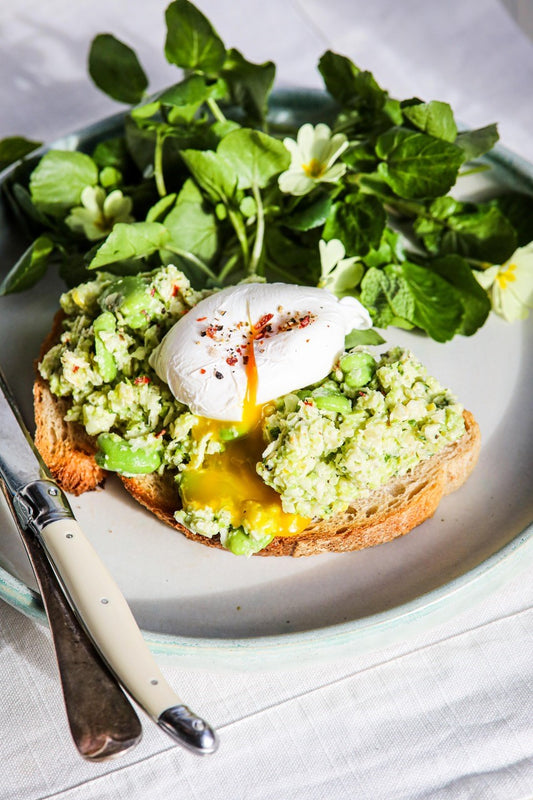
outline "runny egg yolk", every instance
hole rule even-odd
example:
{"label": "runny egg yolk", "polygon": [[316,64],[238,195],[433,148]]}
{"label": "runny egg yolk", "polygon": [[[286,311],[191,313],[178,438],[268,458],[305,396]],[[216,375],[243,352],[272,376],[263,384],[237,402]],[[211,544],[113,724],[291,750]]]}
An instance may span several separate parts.
{"label": "runny egg yolk", "polygon": [[207,434],[224,443],[224,451],[205,456],[202,468],[185,470],[180,484],[182,499],[186,507],[190,509],[209,507],[215,512],[228,512],[232,526],[236,529],[244,524],[258,536],[295,536],[309,525],[310,519],[283,511],[279,494],[261,480],[255,468],[265,446],[262,435],[261,421],[264,406],[256,404],[258,374],[254,356],[253,334],[248,344],[246,364],[247,388],[243,409],[242,421],[235,423],[201,417],[193,430],[193,435],[198,441]]}

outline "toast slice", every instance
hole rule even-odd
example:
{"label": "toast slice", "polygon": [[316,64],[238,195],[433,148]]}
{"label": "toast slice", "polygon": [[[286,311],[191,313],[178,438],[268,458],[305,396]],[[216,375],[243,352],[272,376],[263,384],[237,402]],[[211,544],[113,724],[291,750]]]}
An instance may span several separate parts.
{"label": "toast slice", "polygon": [[[405,534],[433,515],[443,497],[462,486],[475,466],[480,448],[479,426],[470,412],[464,411],[465,432],[461,439],[419,464],[409,471],[359,499],[344,512],[322,520],[313,521],[302,533],[293,537],[277,537],[258,555],[273,556],[306,556],[315,554],[357,550],[383,543]],[[65,422],[64,418],[69,402],[53,396],[44,378],[37,374],[34,385],[34,403],[36,427],[35,443],[50,471],[65,491],[78,495],[103,485],[107,473],[95,462],[96,443],[78,423]],[[119,476],[132,497],[165,523],[180,531],[189,538],[208,546],[222,547],[217,538],[211,539],[191,532],[173,518],[180,505],[179,493],[172,475],[153,474],[130,477]],[[51,332],[43,344],[41,357],[56,340],[63,316],[58,314]]]}

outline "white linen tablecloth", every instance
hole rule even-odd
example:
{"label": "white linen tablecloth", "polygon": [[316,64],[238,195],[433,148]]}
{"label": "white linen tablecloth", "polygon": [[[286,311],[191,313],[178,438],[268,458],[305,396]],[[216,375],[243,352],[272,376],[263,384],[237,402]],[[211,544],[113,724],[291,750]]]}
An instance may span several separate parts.
{"label": "white linen tablecloth", "polygon": [[[175,745],[147,720],[141,745],[119,760],[91,765],[80,760],[70,740],[48,631],[0,600],[0,800],[159,800],[166,797],[244,800],[342,800],[450,800],[530,800],[533,796],[533,584],[523,572],[512,576],[479,603],[432,628],[379,651],[360,653],[355,646],[330,661],[260,671],[193,669],[162,661],[163,672],[191,706],[220,730],[221,748],[215,756],[200,759]],[[316,61],[327,47],[350,56],[396,96],[448,100],[461,120],[476,127],[498,120],[503,144],[533,161],[533,43],[497,0],[430,2],[420,0],[272,0],[268,3],[239,0],[198,0],[198,6],[208,15],[228,45],[236,46],[255,62],[272,58],[278,65],[278,83],[320,87]],[[0,3],[0,137],[17,134],[46,141],[118,110],[87,79],[86,54],[93,35],[109,31],[133,46],[149,74],[153,91],[173,81],[176,72],[162,58],[165,0],[49,0]],[[527,4],[511,3],[518,15]]]}

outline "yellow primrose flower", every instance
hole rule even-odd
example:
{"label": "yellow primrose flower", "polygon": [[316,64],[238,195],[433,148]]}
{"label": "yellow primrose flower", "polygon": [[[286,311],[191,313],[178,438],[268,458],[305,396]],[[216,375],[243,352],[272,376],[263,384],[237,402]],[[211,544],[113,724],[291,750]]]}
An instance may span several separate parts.
{"label": "yellow primrose flower", "polygon": [[66,219],[66,224],[74,231],[84,233],[87,239],[94,241],[106,237],[111,231],[115,223],[120,222],[126,223],[133,222],[134,218],[130,214],[132,207],[132,200],[128,197],[124,197],[121,191],[117,189],[107,195],[104,189],[100,186],[88,186],[83,189],[80,199],[82,205],[71,209],[70,215]]}
{"label": "yellow primrose flower", "polygon": [[511,322],[527,318],[529,311],[533,306],[533,242],[519,249],[502,265],[496,265],[488,268],[482,272],[475,272],[475,276],[478,281],[487,291],[491,300],[493,310],[507,321]]}
{"label": "yellow primrose flower", "polygon": [[288,169],[279,176],[278,181],[279,188],[282,192],[298,196],[308,193],[320,182],[336,183],[346,172],[346,165],[341,163],[334,164],[348,146],[348,141],[345,135],[340,133],[333,135],[328,125],[320,123],[315,126],[307,122],[299,129],[296,140],[288,138],[284,139],[284,144],[291,154],[291,163]]}

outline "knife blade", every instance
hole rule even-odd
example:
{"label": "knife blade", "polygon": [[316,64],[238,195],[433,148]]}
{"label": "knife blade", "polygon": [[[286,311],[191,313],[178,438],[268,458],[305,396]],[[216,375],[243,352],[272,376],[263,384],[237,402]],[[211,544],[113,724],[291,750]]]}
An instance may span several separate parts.
{"label": "knife blade", "polygon": [[218,748],[218,737],[210,725],[186,706],[165,679],[148,647],[125,599],[112,576],[85,535],[76,519],[65,494],[52,479],[32,441],[3,375],[0,370],[0,429],[2,433],[2,445],[0,451],[0,477],[20,527],[38,537],[73,608],[103,659],[126,691],[155,722],[178,743],[199,754],[211,754]]}

